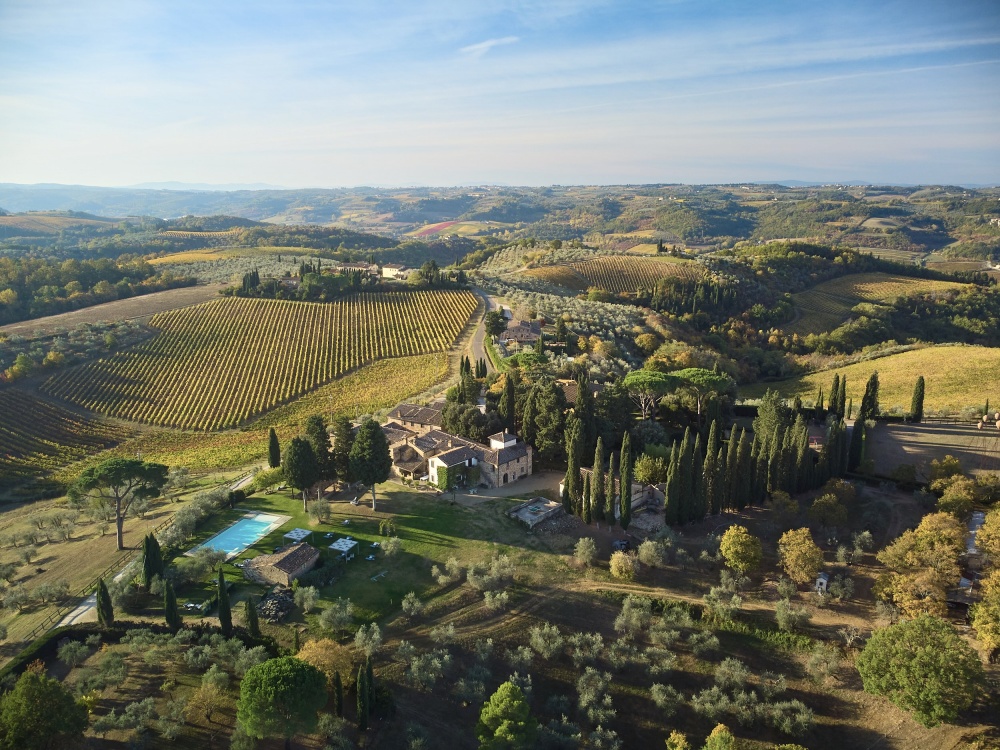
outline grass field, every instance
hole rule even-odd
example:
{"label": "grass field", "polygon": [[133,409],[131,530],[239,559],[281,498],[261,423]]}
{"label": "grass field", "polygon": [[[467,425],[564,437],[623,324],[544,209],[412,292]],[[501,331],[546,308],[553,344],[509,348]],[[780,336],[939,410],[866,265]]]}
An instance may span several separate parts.
{"label": "grass field", "polygon": [[691,261],[670,257],[656,258],[610,255],[562,265],[547,266],[526,270],[525,274],[577,291],[583,291],[593,287],[616,293],[633,293],[640,288],[651,288],[661,279],[670,276],[678,276],[690,279],[700,278],[704,273],[702,266]]}
{"label": "grass field", "polygon": [[913,278],[880,273],[852,274],[824,282],[806,291],[791,296],[802,317],[786,328],[786,332],[802,335],[825,332],[837,327],[849,317],[851,309],[860,302],[886,302],[902,296],[959,289],[966,285],[960,283]]}
{"label": "grass field", "polygon": [[760,398],[767,389],[775,390],[787,398],[801,397],[807,404],[816,398],[820,386],[829,394],[834,374],[847,378],[847,397],[854,400],[855,410],[860,403],[868,379],[873,371],[879,371],[881,410],[888,411],[896,405],[908,412],[915,380],[921,375],[926,378],[925,412],[956,413],[965,408],[984,404],[987,399],[1000,406],[1000,349],[954,345],[923,348],[777,382],[742,387],[739,394],[744,398]]}
{"label": "grass field", "polygon": [[375,360],[448,350],[477,306],[477,297],[467,292],[416,292],[374,295],[361,294],[330,304],[228,298],[154,316],[149,323],[161,333],[137,347],[55,376],[44,384],[43,391],[99,413],[166,427],[213,430],[236,426],[267,410],[294,399],[336,377]]}

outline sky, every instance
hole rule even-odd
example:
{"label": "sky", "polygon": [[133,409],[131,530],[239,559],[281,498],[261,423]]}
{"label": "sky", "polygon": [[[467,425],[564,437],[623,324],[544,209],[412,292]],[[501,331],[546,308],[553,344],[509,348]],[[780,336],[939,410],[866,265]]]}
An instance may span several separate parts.
{"label": "sky", "polygon": [[671,0],[370,0],[366,2],[221,0],[0,0],[0,182],[121,186],[166,181],[218,184],[263,183],[289,187],[700,183],[799,180],[969,185],[1000,183],[1000,3],[995,0],[865,0],[854,2]]}

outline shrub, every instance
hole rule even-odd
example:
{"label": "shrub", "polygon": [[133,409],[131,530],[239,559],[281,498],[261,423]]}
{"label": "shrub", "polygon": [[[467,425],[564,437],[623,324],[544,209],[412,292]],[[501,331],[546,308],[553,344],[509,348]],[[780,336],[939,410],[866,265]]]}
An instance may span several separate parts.
{"label": "shrub", "polygon": [[71,668],[75,668],[85,661],[90,652],[87,646],[80,642],[67,639],[64,639],[60,644],[57,652],[59,660]]}
{"label": "shrub", "polygon": [[803,608],[795,608],[787,599],[783,599],[776,604],[775,615],[777,624],[780,629],[786,632],[795,632],[799,631],[807,624],[810,619],[808,611]]}
{"label": "shrub", "polygon": [[651,688],[651,697],[659,710],[662,718],[668,719],[674,715],[679,707],[684,704],[684,699],[682,693],[672,686],[654,683]]}
{"label": "shrub", "polygon": [[724,690],[739,690],[744,688],[749,680],[750,676],[750,670],[744,663],[732,657],[728,657],[722,661],[716,669],[714,678],[717,686]]}
{"label": "shrub", "polygon": [[526,646],[518,646],[517,648],[505,650],[504,659],[516,670],[521,671],[527,671],[534,659],[534,652]]}
{"label": "shrub", "polygon": [[616,715],[608,689],[611,682],[611,675],[606,672],[600,672],[589,665],[577,681],[578,705],[581,711],[585,712],[592,723],[597,724],[608,721]]}
{"label": "shrub", "polygon": [[793,580],[783,576],[778,580],[777,589],[778,593],[781,598],[788,600],[797,595],[799,589]]}
{"label": "shrub", "polygon": [[402,612],[408,617],[416,617],[422,614],[424,609],[424,605],[417,596],[415,592],[411,591],[402,599]]}
{"label": "shrub", "polygon": [[639,561],[644,565],[651,567],[662,567],[665,562],[666,549],[662,544],[656,541],[647,539],[640,544],[637,551]]}
{"label": "shrub", "polygon": [[299,586],[294,593],[294,601],[296,606],[304,613],[308,613],[314,608],[319,596],[319,592],[315,587],[309,586]]}
{"label": "shrub", "polygon": [[602,651],[604,646],[603,635],[596,633],[576,633],[566,638],[570,648],[570,655],[574,664],[578,669],[584,665],[594,663]]}
{"label": "shrub", "polygon": [[645,597],[627,595],[622,603],[622,608],[614,623],[615,630],[620,633],[624,632],[630,635],[635,635],[650,625],[652,617],[652,601]]}
{"label": "shrub", "polygon": [[584,537],[578,540],[574,548],[574,558],[581,564],[588,567],[592,565],[596,559],[597,553],[596,545],[593,539],[589,537]]}
{"label": "shrub", "polygon": [[610,561],[610,571],[613,577],[625,580],[633,580],[639,569],[639,564],[635,555],[621,551],[617,551],[612,554]]}
{"label": "shrub", "polygon": [[707,631],[695,631],[688,639],[688,643],[694,655],[700,657],[704,657],[717,652],[720,646],[718,637]]}
{"label": "shrub", "polygon": [[532,648],[543,658],[547,660],[561,653],[564,643],[564,639],[558,628],[554,625],[548,623],[538,626],[532,627],[529,633],[529,641]]}
{"label": "shrub", "polygon": [[484,606],[489,612],[493,612],[505,610],[509,605],[510,598],[508,591],[484,591]]}
{"label": "shrub", "polygon": [[825,682],[836,673],[840,666],[841,656],[836,648],[822,644],[817,644],[810,655],[806,665],[807,673],[818,683]]}

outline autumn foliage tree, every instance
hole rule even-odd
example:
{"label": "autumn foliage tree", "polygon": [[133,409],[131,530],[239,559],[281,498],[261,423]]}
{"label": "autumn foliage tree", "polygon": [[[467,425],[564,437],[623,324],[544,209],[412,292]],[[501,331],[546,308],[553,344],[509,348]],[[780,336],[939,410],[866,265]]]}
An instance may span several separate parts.
{"label": "autumn foliage tree", "polygon": [[815,579],[823,564],[823,555],[821,549],[816,545],[808,528],[802,528],[785,532],[777,543],[782,567],[790,578],[798,584],[806,584]]}
{"label": "autumn foliage tree", "polygon": [[720,551],[728,566],[742,576],[759,567],[762,557],[762,548],[760,540],[751,534],[744,526],[735,525],[728,528],[722,536],[720,543]]}

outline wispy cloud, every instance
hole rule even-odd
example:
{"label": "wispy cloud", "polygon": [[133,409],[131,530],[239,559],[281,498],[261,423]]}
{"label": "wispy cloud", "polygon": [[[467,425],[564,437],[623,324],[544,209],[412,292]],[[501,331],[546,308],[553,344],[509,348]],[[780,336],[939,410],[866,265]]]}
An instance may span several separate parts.
{"label": "wispy cloud", "polygon": [[463,47],[458,52],[476,58],[480,58],[495,47],[517,43],[521,39],[516,36],[508,36],[500,38],[495,38]]}

